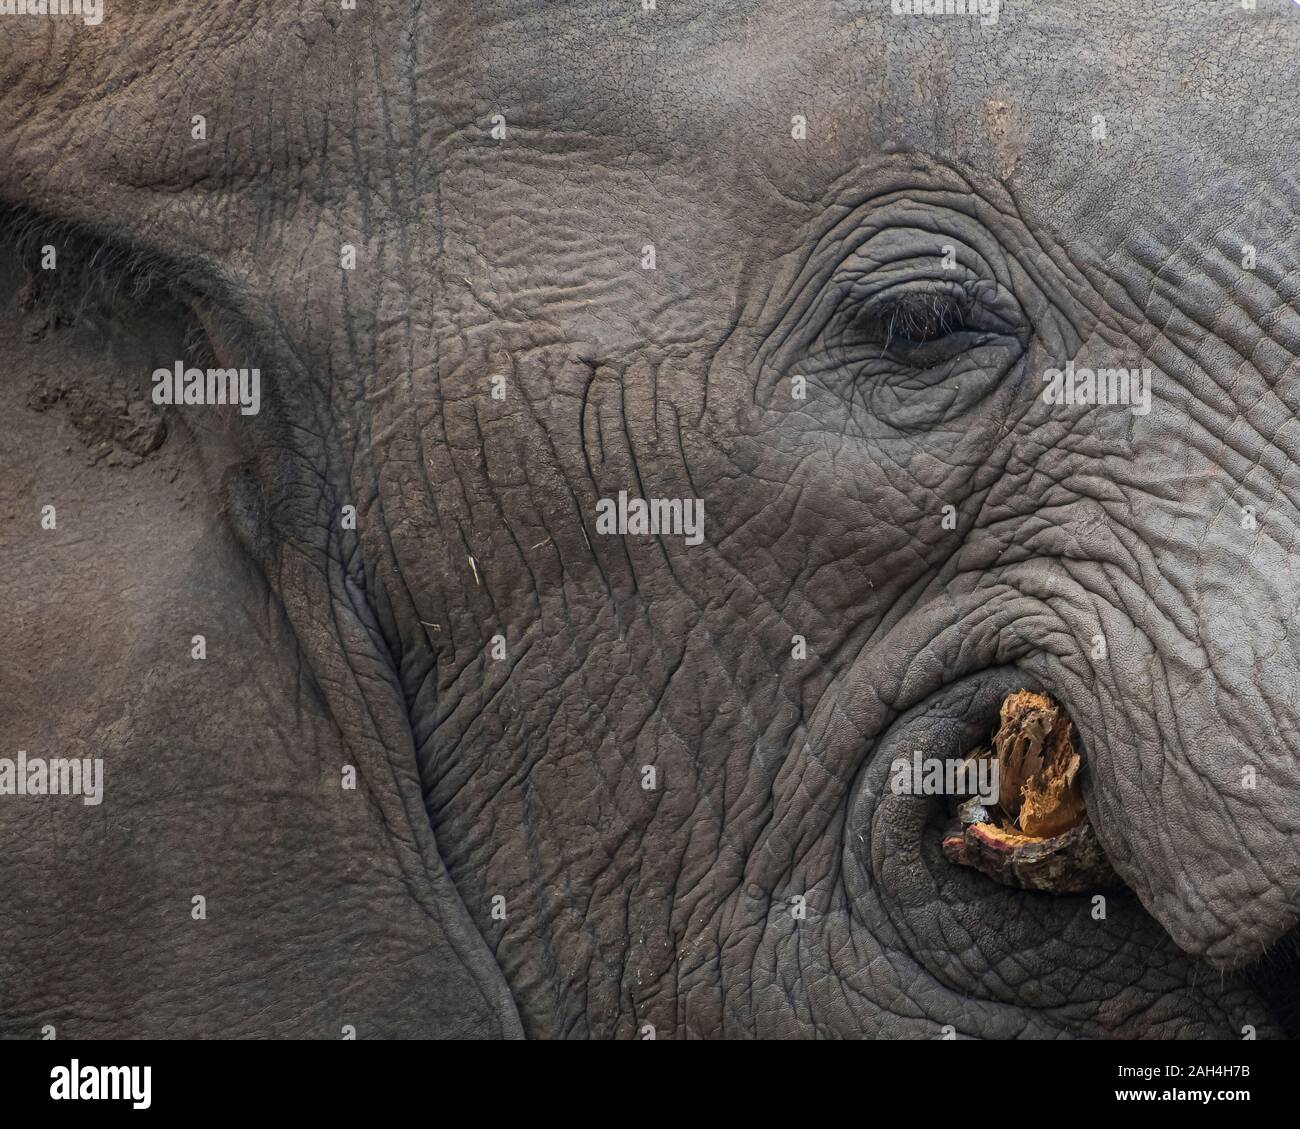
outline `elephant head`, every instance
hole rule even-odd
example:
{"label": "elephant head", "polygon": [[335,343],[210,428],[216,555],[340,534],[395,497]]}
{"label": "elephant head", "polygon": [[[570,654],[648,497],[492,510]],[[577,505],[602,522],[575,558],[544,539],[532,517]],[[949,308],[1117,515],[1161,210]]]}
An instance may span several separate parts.
{"label": "elephant head", "polygon": [[[1294,77],[1300,10],[1281,0],[1254,5],[793,3],[333,4],[167,8],[108,0],[103,19],[0,17],[0,200],[4,205],[3,556],[12,573],[0,636],[4,756],[100,762],[103,796],[0,795],[7,1034],[402,1036],[1202,1036],[1284,1032],[1300,881],[1300,684],[1300,468]],[[953,762],[988,741],[1008,693],[1047,693],[1073,722],[1087,819],[1120,885],[1062,893],[1003,884],[944,855],[952,797],[897,792],[889,767],[916,754]]]}

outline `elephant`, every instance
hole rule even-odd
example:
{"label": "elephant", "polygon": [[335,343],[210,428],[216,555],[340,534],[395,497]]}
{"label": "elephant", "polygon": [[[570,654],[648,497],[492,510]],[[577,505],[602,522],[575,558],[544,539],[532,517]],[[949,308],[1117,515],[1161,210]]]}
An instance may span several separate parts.
{"label": "elephant", "polygon": [[[100,21],[70,4],[8,4],[0,18],[0,262],[4,604],[0,627],[0,945],[6,1038],[1281,1039],[1297,1029],[1294,932],[1300,907],[1300,572],[1300,337],[1294,77],[1300,9],[1289,0],[900,3],[895,0],[497,0],[192,6],[105,0]],[[962,759],[987,741],[1010,694],[1057,702],[1078,736],[1072,779],[1114,883],[1061,890],[1002,883],[945,852],[954,798],[893,788],[898,758]]]}

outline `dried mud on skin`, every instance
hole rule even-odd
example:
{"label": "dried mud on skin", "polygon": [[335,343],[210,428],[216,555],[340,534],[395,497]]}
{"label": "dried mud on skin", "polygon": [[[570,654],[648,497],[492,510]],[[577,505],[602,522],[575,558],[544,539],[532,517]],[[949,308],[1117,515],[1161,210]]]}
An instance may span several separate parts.
{"label": "dried mud on skin", "polygon": [[32,390],[26,406],[40,413],[58,407],[63,409],[83,444],[90,452],[88,461],[92,464],[106,458],[107,465],[129,467],[137,466],[162,446],[168,432],[162,412],[152,406],[123,398],[120,403],[111,404],[77,384],[66,385],[41,378]]}
{"label": "dried mud on skin", "polygon": [[972,752],[971,759],[995,758],[998,766],[999,802],[989,809],[975,799],[961,803],[957,822],[944,834],[943,852],[948,861],[973,868],[1004,884],[1042,892],[1073,894],[1120,884],[1088,819],[1080,781],[1081,762],[1072,722],[1064,710],[1047,695],[1024,690],[1007,695],[1000,708],[999,725],[989,747]]}

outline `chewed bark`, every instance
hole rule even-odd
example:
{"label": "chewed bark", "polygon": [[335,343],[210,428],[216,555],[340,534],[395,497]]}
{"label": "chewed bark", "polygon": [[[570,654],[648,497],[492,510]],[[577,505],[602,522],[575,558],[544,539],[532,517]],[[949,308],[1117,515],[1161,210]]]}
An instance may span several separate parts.
{"label": "chewed bark", "polygon": [[973,759],[995,758],[998,771],[998,802],[990,808],[973,799],[960,806],[957,821],[944,836],[943,851],[950,862],[974,868],[1004,884],[1045,892],[1070,894],[1119,884],[1089,820],[1080,780],[1081,760],[1071,719],[1048,695],[1022,690],[1008,695],[1001,705],[998,728],[989,747],[971,753]]}

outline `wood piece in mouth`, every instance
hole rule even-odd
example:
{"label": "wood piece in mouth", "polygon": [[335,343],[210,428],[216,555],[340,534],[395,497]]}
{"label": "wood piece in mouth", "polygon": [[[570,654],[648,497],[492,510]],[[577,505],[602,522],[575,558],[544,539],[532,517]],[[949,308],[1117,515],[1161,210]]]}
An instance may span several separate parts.
{"label": "wood piece in mouth", "polygon": [[960,806],[958,819],[943,836],[942,849],[949,862],[974,868],[1004,884],[1044,892],[1072,894],[1120,884],[1088,819],[1080,778],[1081,760],[1072,722],[1065,710],[1047,695],[1023,689],[1007,695],[1000,708],[998,727],[988,748],[977,749],[971,757],[996,759],[999,800],[990,806],[971,799]]}

